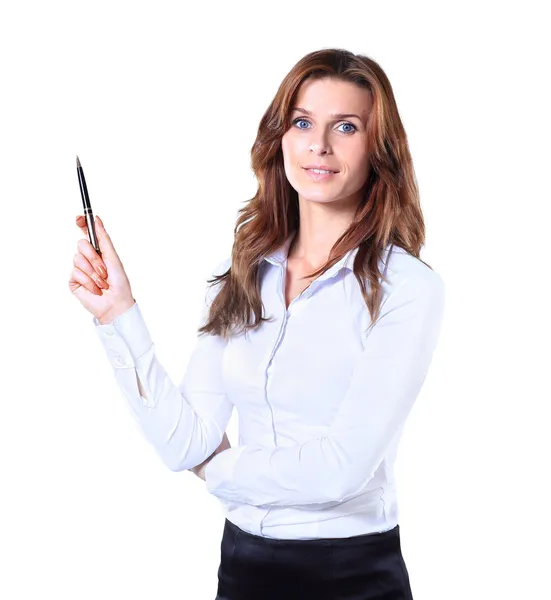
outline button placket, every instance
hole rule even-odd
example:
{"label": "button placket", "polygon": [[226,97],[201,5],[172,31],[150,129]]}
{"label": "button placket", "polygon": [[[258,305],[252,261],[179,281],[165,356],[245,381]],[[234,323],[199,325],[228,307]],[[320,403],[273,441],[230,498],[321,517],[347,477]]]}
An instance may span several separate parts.
{"label": "button placket", "polygon": [[315,282],[314,282],[307,288],[292,300],[287,309],[287,318],[289,318],[304,306],[305,302],[310,298],[313,293],[314,289],[313,287]]}

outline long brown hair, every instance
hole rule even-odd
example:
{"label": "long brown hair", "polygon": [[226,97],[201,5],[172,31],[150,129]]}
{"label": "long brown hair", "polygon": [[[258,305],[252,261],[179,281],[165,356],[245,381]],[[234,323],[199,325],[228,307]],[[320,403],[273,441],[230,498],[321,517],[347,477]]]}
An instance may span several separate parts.
{"label": "long brown hair", "polygon": [[[390,82],[379,64],[367,56],[354,54],[344,49],[322,49],[308,54],[298,61],[283,80],[274,98],[261,119],[256,138],[251,150],[251,165],[258,182],[257,193],[239,210],[235,227],[230,266],[226,272],[209,279],[208,283],[219,288],[213,300],[205,323],[197,332],[220,335],[224,338],[258,328],[267,318],[263,317],[260,287],[260,270],[263,257],[280,247],[299,226],[298,194],[288,181],[284,169],[281,140],[290,125],[290,112],[303,81],[328,77],[352,83],[371,91],[372,107],[367,122],[370,168],[362,200],[350,225],[333,246],[328,261],[308,277],[317,277],[337,262],[350,250],[358,248],[353,265],[353,270],[370,314],[372,326],[379,316],[382,292],[379,278],[387,279],[379,272],[378,263],[386,247],[391,244],[402,248],[420,260],[420,251],[425,241],[425,229],[416,179],[406,135],[397,107]],[[365,280],[371,284],[368,293]]]}

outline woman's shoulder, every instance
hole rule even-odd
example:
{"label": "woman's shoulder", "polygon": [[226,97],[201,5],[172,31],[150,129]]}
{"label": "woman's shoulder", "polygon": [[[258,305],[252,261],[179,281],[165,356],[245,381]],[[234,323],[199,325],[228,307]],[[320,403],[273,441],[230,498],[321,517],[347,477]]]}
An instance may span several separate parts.
{"label": "woman's shoulder", "polygon": [[403,248],[394,245],[392,248],[388,247],[383,257],[383,269],[387,268],[385,274],[389,281],[390,285],[393,290],[409,281],[409,287],[418,291],[438,291],[445,286],[441,274],[418,257]]}

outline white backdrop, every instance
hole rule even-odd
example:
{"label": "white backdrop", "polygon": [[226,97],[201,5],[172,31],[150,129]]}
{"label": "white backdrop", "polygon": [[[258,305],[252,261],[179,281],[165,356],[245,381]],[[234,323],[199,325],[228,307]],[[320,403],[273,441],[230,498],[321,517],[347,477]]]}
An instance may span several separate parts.
{"label": "white backdrop", "polygon": [[[216,593],[223,515],[218,501],[191,472],[171,473],[137,432],[88,314],[69,291],[68,280],[80,233],[74,219],[82,210],[75,163],[77,153],[82,162],[94,211],[102,218],[127,271],[162,363],[175,382],[179,382],[195,340],[197,322],[209,273],[231,250],[236,212],[257,191],[249,156],[260,119],[288,70],[306,53],[326,47],[341,47],[375,58],[389,75],[410,143],[427,227],[427,243],[421,257],[445,278],[448,304],[440,340],[428,377],[404,431],[397,464],[402,548],[416,600],[456,600],[542,598],[548,589],[549,528],[548,439],[550,305],[549,286],[549,46],[542,2],[504,3],[355,2],[277,3],[91,2],[3,2],[0,11],[1,92],[0,97],[1,304],[1,396],[0,597],[10,600],[53,597],[58,600],[181,598],[212,600]],[[232,445],[237,445],[236,412],[227,431]]]}

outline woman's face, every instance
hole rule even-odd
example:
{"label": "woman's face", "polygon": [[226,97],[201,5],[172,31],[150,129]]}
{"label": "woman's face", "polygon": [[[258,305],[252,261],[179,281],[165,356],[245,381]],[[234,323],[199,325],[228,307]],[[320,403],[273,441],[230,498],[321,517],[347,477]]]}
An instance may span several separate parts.
{"label": "woman's face", "polygon": [[[366,123],[372,105],[370,91],[352,83],[325,78],[318,80],[305,81],[301,87],[291,113],[291,126],[282,138],[282,148],[285,172],[290,184],[298,192],[300,204],[305,200],[320,203],[333,203],[357,205],[361,199],[362,189],[367,179],[369,164],[367,149],[367,136]],[[310,165],[323,165],[338,173],[327,176],[319,176],[304,169]]]}

